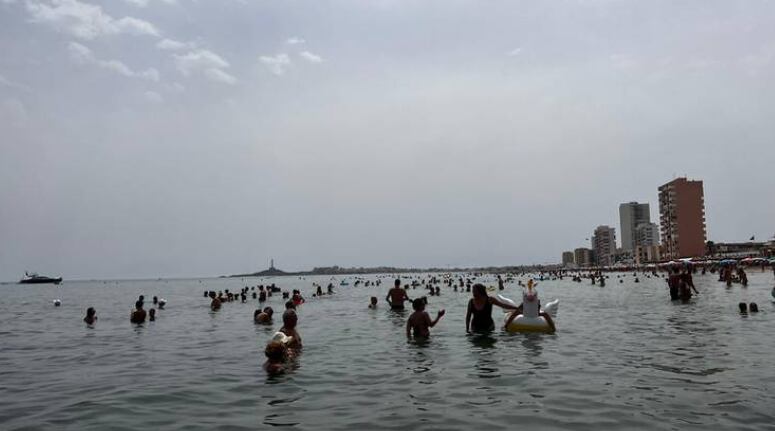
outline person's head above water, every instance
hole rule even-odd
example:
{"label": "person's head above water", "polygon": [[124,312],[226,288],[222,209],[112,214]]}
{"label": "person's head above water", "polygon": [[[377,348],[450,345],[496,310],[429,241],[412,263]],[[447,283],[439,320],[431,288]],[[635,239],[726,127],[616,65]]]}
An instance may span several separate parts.
{"label": "person's head above water", "polygon": [[282,317],[283,321],[283,326],[288,329],[293,329],[296,327],[298,319],[296,312],[291,309],[289,309],[284,312]]}
{"label": "person's head above water", "polygon": [[474,297],[485,297],[487,296],[486,287],[482,284],[478,283],[473,285],[472,289],[472,293]]}
{"label": "person's head above water", "polygon": [[370,301],[372,305],[376,305],[378,300],[377,297],[373,296],[370,299]]}
{"label": "person's head above water", "polygon": [[758,312],[758,305],[755,303],[753,302],[749,304],[749,311],[753,313],[754,312]]}
{"label": "person's head above water", "polygon": [[747,313],[747,307],[746,303],[740,301],[739,306],[740,313]]}
{"label": "person's head above water", "polygon": [[397,278],[394,283],[395,287],[400,287],[401,281],[401,280]]}
{"label": "person's head above water", "polygon": [[414,310],[419,311],[425,310],[426,300],[423,299],[425,298],[415,298],[412,302],[412,306]]}
{"label": "person's head above water", "polygon": [[87,308],[86,314],[88,317],[92,317],[96,314],[96,310],[92,307],[88,307],[90,308]]}
{"label": "person's head above water", "polygon": [[143,301],[139,300],[137,302],[136,300],[135,308],[138,309],[138,310],[143,308]]}
{"label": "person's head above water", "polygon": [[273,314],[273,309],[270,307],[265,307],[263,310],[263,312],[270,316],[274,315]]}

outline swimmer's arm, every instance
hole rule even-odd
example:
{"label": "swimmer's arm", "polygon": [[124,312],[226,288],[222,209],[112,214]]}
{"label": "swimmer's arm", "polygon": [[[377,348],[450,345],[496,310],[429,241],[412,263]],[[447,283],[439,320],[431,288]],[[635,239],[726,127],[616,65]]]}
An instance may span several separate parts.
{"label": "swimmer's arm", "polygon": [[426,316],[425,316],[430,327],[434,327],[445,313],[445,309],[444,311],[443,309],[439,311],[435,320],[431,321],[430,317],[426,312]]}
{"label": "swimmer's arm", "polygon": [[406,329],[406,334],[407,338],[411,338],[411,317],[407,320]]}
{"label": "swimmer's arm", "polygon": [[496,305],[504,309],[516,310],[519,308],[518,307],[505,303],[494,297],[490,297],[490,302],[494,305]]}
{"label": "swimmer's arm", "polygon": [[392,308],[391,295],[389,291],[386,297],[386,301]]}

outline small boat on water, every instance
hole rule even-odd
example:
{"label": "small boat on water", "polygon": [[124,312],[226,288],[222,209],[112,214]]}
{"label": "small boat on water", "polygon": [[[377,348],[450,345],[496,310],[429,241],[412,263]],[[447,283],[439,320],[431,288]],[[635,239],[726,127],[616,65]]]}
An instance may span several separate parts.
{"label": "small boat on water", "polygon": [[62,281],[62,277],[54,278],[39,275],[36,273],[29,273],[25,272],[25,276],[19,282],[19,284],[60,284]]}

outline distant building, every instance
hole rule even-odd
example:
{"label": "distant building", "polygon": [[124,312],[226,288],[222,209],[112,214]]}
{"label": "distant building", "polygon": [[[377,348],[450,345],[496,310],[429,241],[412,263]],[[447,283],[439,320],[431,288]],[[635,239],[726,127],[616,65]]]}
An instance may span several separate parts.
{"label": "distant building", "polygon": [[704,202],[703,181],[690,181],[685,178],[678,178],[659,187],[659,200],[661,232],[664,258],[669,259],[704,256],[705,252],[706,232]]}
{"label": "distant building", "polygon": [[767,242],[756,242],[751,241],[742,243],[719,243],[707,242],[707,254],[713,257],[720,258],[734,258],[757,257],[769,257],[772,253],[774,246],[773,241]]}
{"label": "distant building", "polygon": [[629,202],[620,204],[619,208],[621,240],[621,248],[625,251],[633,251],[637,245],[637,234],[636,230],[639,225],[650,223],[650,207],[648,203]]}
{"label": "distant building", "polygon": [[635,263],[635,259],[634,256],[635,250],[625,250],[621,248],[617,248],[615,253],[613,257],[613,263],[616,264],[631,265]]}
{"label": "distant building", "polygon": [[650,245],[648,246],[637,246],[634,254],[635,260],[635,265],[643,265],[649,263],[661,262],[661,250],[659,245]]}
{"label": "distant building", "polygon": [[659,228],[657,224],[649,222],[650,223],[642,223],[637,226],[635,230],[635,247],[642,246],[652,246],[659,245],[660,241]]}
{"label": "distant building", "polygon": [[594,263],[593,257],[592,250],[587,248],[578,248],[574,250],[574,261],[577,266],[582,267],[589,266]]}
{"label": "distant building", "polygon": [[563,266],[573,266],[575,263],[575,259],[574,252],[568,251],[562,253],[562,262]]}
{"label": "distant building", "polygon": [[613,264],[616,253],[616,240],[615,229],[605,225],[596,227],[592,239],[592,249],[595,256],[597,265],[602,266],[609,266]]}

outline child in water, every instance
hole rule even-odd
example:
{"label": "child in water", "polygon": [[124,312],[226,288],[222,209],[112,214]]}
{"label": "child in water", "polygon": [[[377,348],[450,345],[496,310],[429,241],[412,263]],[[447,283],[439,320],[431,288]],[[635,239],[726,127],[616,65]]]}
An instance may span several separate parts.
{"label": "child in water", "polygon": [[414,311],[407,320],[406,333],[409,339],[412,335],[412,331],[415,338],[427,338],[431,335],[429,329],[437,324],[441,317],[443,317],[445,313],[445,309],[439,310],[435,320],[431,320],[430,316],[425,310],[425,306],[428,301],[421,298],[417,298],[411,302],[412,304]]}
{"label": "child in water", "polygon": [[285,372],[284,364],[288,356],[288,349],[284,343],[277,341],[272,341],[265,347],[265,353],[267,360],[263,366],[267,373],[273,375],[281,374]]}
{"label": "child in water", "polygon": [[551,333],[556,332],[556,328],[552,318],[549,314],[541,310],[537,292],[534,288],[533,280],[529,280],[527,287],[527,291],[523,292],[523,303],[511,314],[504,325],[507,329],[517,316],[522,315],[529,318],[538,317],[543,317],[548,325]]}
{"label": "child in water", "polygon": [[377,307],[377,301],[378,301],[377,297],[372,296],[370,300],[370,303],[368,307],[370,309],[376,309]]}

